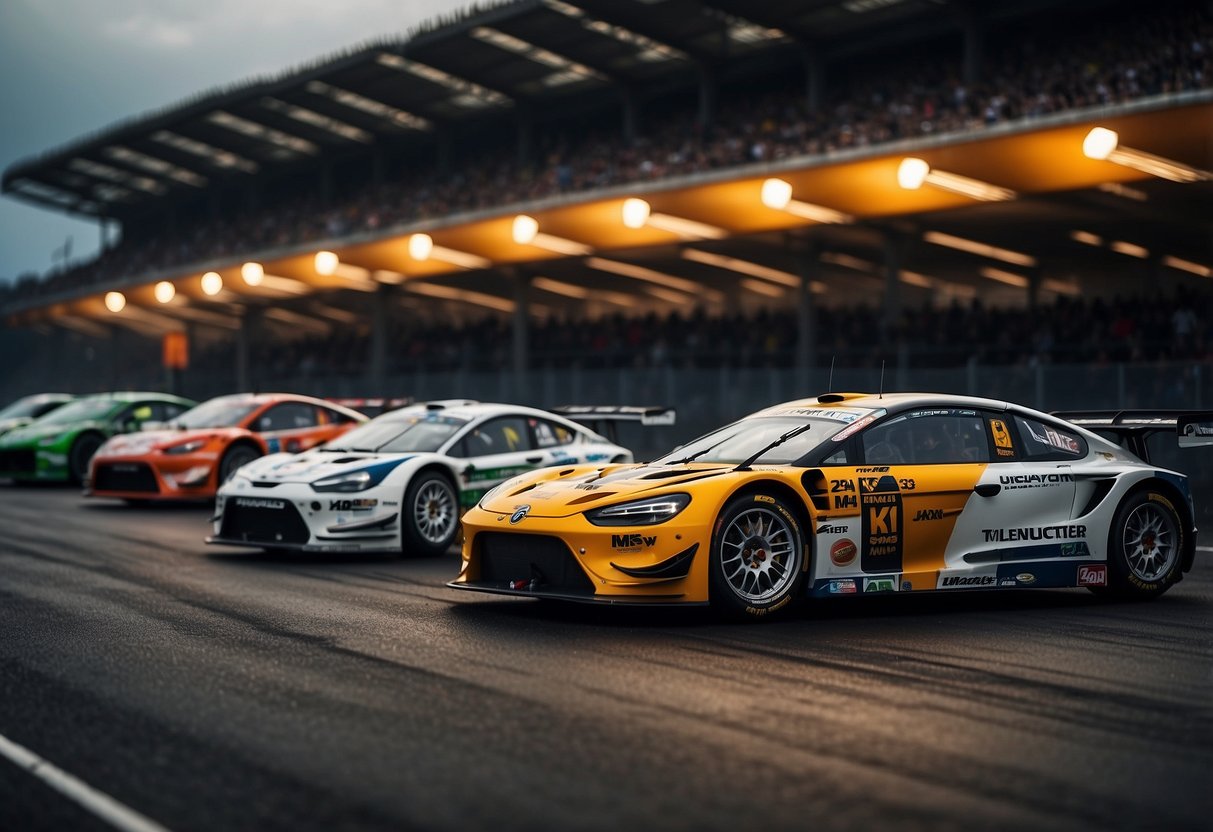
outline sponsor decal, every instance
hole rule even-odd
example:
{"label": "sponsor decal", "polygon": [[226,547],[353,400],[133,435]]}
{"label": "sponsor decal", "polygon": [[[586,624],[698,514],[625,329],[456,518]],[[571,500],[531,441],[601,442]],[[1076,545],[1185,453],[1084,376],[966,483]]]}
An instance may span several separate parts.
{"label": "sponsor decal", "polygon": [[834,495],[833,501],[835,510],[848,509],[854,509],[858,507],[857,495],[851,495]]}
{"label": "sponsor decal", "polygon": [[1000,475],[999,480],[1002,486],[1007,490],[1048,487],[1059,484],[1072,482],[1074,477],[1070,474],[1023,474],[1019,475]]}
{"label": "sponsor decal", "polygon": [[234,501],[236,506],[246,508],[263,508],[267,509],[280,510],[286,508],[286,501],[274,499],[237,497]]}
{"label": "sponsor decal", "polygon": [[774,504],[776,502],[775,499],[769,496],[760,494],[754,496],[754,502],[761,502],[770,504]]}
{"label": "sponsor decal", "polygon": [[589,454],[586,454],[586,462],[594,462],[609,460],[609,454],[603,453],[593,453]]}
{"label": "sponsor decal", "polygon": [[997,542],[1001,543],[1027,541],[1085,539],[1087,535],[1087,527],[1083,525],[1061,526],[1056,526],[1013,528],[1009,529],[982,529],[984,542]]}
{"label": "sponsor decal", "polygon": [[376,499],[351,499],[340,500],[329,500],[329,511],[366,511],[378,505],[379,501]]}
{"label": "sponsor decal", "polygon": [[1022,572],[1015,575],[1015,581],[1024,585],[1030,585],[1036,582],[1036,577],[1034,574],[1027,572]]}
{"label": "sponsor decal", "polygon": [[849,530],[849,526],[845,525],[822,525],[817,530],[817,535],[834,534],[846,534]]}
{"label": "sponsor decal", "polygon": [[1100,587],[1107,586],[1107,569],[1106,565],[1099,564],[1097,565],[1083,565],[1078,567],[1077,574],[1077,584],[1082,587],[1091,586],[1095,586]]}
{"label": "sponsor decal", "polygon": [[1013,455],[1013,446],[1011,437],[1003,420],[993,419],[990,422],[992,436],[996,448],[1003,450],[1011,450]]}
{"label": "sponsor decal", "polygon": [[894,592],[898,591],[898,582],[896,577],[892,576],[888,577],[865,578],[863,582],[863,593],[884,592]]}
{"label": "sponsor decal", "polygon": [[469,483],[493,480],[504,480],[520,474],[532,471],[535,467],[523,465],[480,470],[470,466],[464,473],[465,481]]}
{"label": "sponsor decal", "polygon": [[516,524],[526,517],[531,507],[528,503],[524,505],[517,506],[510,518],[509,522],[512,524]]}
{"label": "sponsor decal", "polygon": [[1089,550],[1088,545],[1084,542],[1066,543],[1061,545],[1061,557],[1085,557],[1089,555]]}
{"label": "sponsor decal", "polygon": [[829,594],[856,594],[858,591],[856,581],[852,579],[829,580],[828,587]]}
{"label": "sponsor decal", "polygon": [[1077,454],[1081,451],[1078,442],[1073,438],[1048,427],[1042,426],[1043,435],[1037,430],[1037,426],[1030,422],[1021,421],[1021,424],[1025,424],[1036,441],[1069,453]]}
{"label": "sponsor decal", "polygon": [[848,566],[853,563],[859,550],[854,542],[848,539],[843,539],[834,543],[831,547],[830,553],[831,561],[835,566],[842,567]]}
{"label": "sponsor decal", "polygon": [[891,475],[860,477],[860,490],[862,549],[862,571],[880,573],[900,571],[902,564],[902,498],[896,479]]}
{"label": "sponsor decal", "polygon": [[940,576],[937,585],[938,589],[955,588],[993,587],[998,585],[998,578],[993,575],[971,575],[967,576],[957,575]]}
{"label": "sponsor decal", "polygon": [[1005,578],[999,578],[998,585],[1000,587],[1014,587],[1019,585],[1014,578],[1007,577]]}
{"label": "sponsor decal", "polygon": [[943,509],[920,509],[913,518],[914,522],[941,520],[943,519]]}
{"label": "sponsor decal", "polygon": [[1006,457],[1014,457],[1014,451],[1010,449],[996,448],[996,452],[999,456]]}
{"label": "sponsor decal", "polygon": [[281,451],[281,441],[277,438],[267,438],[266,442],[267,444],[267,449],[269,453],[277,453]]}
{"label": "sponsor decal", "polygon": [[867,467],[862,467],[856,468],[856,473],[886,473],[890,470],[889,466],[869,466]]}
{"label": "sponsor decal", "polygon": [[833,441],[838,442],[844,441],[857,432],[861,430],[885,414],[885,411],[882,409],[857,420],[853,422],[832,437]]}
{"label": "sponsor decal", "polygon": [[619,552],[637,552],[645,548],[650,548],[656,544],[658,536],[647,536],[637,533],[612,534],[611,547]]}

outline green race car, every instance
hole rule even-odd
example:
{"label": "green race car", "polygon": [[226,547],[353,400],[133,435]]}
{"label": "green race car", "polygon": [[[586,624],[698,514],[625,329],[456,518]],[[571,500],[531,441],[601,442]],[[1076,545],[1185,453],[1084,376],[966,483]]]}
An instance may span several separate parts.
{"label": "green race car", "polygon": [[44,393],[27,396],[17,400],[0,410],[0,435],[33,422],[76,398],[70,394]]}
{"label": "green race car", "polygon": [[28,481],[60,481],[81,482],[87,472],[90,459],[104,441],[115,434],[138,431],[148,421],[164,422],[193,407],[196,402],[172,395],[156,393],[122,392],[100,394],[84,397],[63,406],[30,424],[13,430],[0,437],[0,478]]}

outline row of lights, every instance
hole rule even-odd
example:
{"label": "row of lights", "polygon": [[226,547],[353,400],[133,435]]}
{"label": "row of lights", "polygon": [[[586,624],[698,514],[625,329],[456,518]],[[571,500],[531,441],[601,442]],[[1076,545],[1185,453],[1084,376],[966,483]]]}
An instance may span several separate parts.
{"label": "row of lights", "polygon": [[[1213,178],[1207,172],[1139,150],[1121,146],[1117,132],[1097,126],[1089,131],[1083,142],[1083,152],[1088,158],[1120,164],[1145,173],[1184,184]],[[1015,191],[958,174],[934,169],[922,158],[905,157],[898,166],[897,178],[900,188],[916,191],[926,184],[981,201],[1006,201],[1018,196]],[[683,239],[719,239],[728,235],[724,229],[687,218],[652,211],[651,205],[642,198],[627,198],[621,208],[623,226],[633,229],[649,227],[670,232]],[[763,206],[822,224],[853,223],[853,215],[793,198],[793,184],[778,178],[767,178],[761,185],[760,198]],[[590,245],[542,232],[536,218],[522,214],[515,216],[510,233],[515,244],[533,246],[571,256],[585,256],[594,252]],[[408,255],[415,261],[440,260],[468,269],[487,268],[493,264],[485,257],[436,245],[428,233],[413,233],[407,240]],[[343,267],[337,253],[320,250],[314,257],[315,272],[329,277]],[[264,267],[255,261],[242,264],[240,274],[247,286],[261,286],[265,279]],[[201,276],[201,289],[208,296],[216,296],[224,289],[222,276],[212,271]],[[153,294],[160,304],[172,302],[177,291],[172,283],[163,280],[155,285]],[[105,294],[105,306],[112,312],[120,312],[126,305],[125,295],[115,291]],[[1183,261],[1182,269],[1195,273],[1206,268]]]}

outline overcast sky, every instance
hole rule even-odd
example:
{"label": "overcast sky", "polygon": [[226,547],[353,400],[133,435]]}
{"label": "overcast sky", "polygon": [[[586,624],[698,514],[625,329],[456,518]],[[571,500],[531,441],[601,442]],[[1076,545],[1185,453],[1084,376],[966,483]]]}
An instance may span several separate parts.
{"label": "overcast sky", "polygon": [[[468,0],[0,0],[0,169],[126,118],[171,104],[211,88],[282,70],[378,37],[402,34],[416,23],[471,5]],[[0,283],[30,271],[42,274],[52,266],[52,254],[71,236],[73,261],[95,254],[99,241],[97,224],[73,220],[6,196],[0,199]]]}

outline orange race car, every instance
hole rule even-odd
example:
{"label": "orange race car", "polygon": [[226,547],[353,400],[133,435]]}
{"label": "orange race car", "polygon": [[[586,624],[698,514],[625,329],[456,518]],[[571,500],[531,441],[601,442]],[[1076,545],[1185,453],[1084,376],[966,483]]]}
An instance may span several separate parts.
{"label": "orange race car", "polygon": [[219,486],[243,465],[268,453],[303,451],[323,444],[368,419],[357,411],[324,400],[292,394],[238,394],[214,398],[153,429],[111,438],[93,456],[84,495],[121,498],[129,500],[213,498]]}

